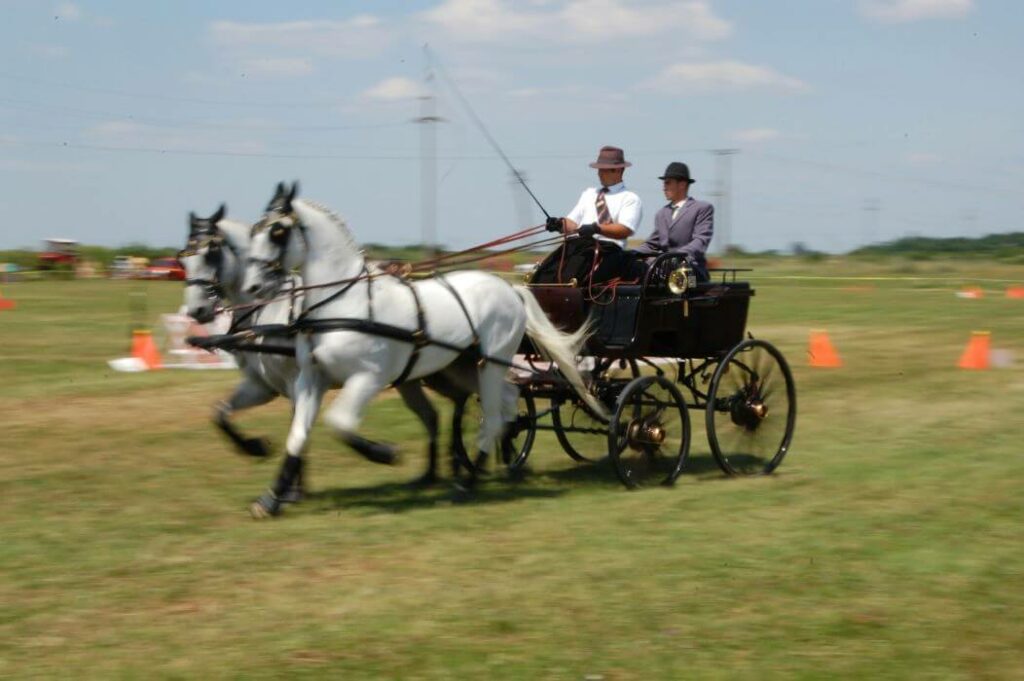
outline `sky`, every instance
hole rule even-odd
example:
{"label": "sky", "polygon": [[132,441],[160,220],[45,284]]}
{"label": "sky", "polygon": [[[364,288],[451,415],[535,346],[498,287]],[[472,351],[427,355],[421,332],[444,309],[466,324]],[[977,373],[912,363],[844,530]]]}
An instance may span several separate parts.
{"label": "sky", "polygon": [[645,204],[640,236],[648,234],[663,199],[659,177],[670,161],[686,161],[696,179],[690,194],[717,204],[717,247],[729,242],[751,250],[788,250],[793,244],[833,252],[908,235],[946,237],[1024,230],[1024,40],[1024,3],[1014,0],[462,0],[352,2],[174,1],[0,0],[0,207],[0,248],[36,246],[47,236],[112,246],[135,242],[171,247],[184,243],[188,211],[208,215],[226,201],[230,218],[257,220],[279,180],[300,180],[302,195],[326,204],[345,217],[360,242],[403,244],[423,241],[423,125],[415,122],[431,101],[436,110],[437,241],[449,247],[467,247],[541,222],[543,217],[455,93],[463,97],[550,215],[564,215],[596,177],[589,165],[602,145],[620,146],[633,164],[624,179]]}

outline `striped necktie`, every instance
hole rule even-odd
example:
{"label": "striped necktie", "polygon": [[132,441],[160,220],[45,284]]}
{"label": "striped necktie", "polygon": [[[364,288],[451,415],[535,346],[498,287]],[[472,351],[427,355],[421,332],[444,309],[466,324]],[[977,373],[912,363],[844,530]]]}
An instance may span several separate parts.
{"label": "striped necktie", "polygon": [[602,186],[598,192],[595,205],[599,224],[607,224],[612,222],[609,210],[606,202],[605,195],[608,191],[608,188]]}

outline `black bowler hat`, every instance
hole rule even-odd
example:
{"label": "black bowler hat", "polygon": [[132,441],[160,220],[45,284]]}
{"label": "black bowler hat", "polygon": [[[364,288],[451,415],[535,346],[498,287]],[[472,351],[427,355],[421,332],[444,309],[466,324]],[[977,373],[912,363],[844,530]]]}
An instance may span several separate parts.
{"label": "black bowler hat", "polygon": [[688,167],[685,163],[677,162],[671,162],[667,167],[664,175],[658,178],[662,180],[669,179],[683,180],[689,183],[695,183],[695,180],[690,178],[690,172]]}

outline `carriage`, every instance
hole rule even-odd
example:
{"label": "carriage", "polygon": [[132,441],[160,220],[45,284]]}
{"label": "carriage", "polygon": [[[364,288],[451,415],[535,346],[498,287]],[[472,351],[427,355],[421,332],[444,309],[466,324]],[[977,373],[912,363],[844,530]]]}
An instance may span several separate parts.
{"label": "carriage", "polygon": [[[618,286],[597,296],[573,284],[534,284],[529,287],[551,321],[570,332],[588,322],[594,331],[582,353],[581,365],[589,379],[589,387],[611,414],[611,421],[601,417],[576,394],[525,338],[520,349],[524,370],[512,371],[520,388],[519,416],[502,441],[501,457],[512,472],[525,466],[538,431],[552,431],[564,452],[579,463],[609,458],[623,484],[630,488],[673,483],[687,464],[691,437],[691,412],[703,414],[711,453],[720,468],[729,475],[768,474],[781,463],[791,443],[796,420],[796,397],[793,376],[783,355],[769,343],[746,334],[747,309],[755,292],[747,282],[736,280],[741,269],[712,269],[709,282],[673,281],[681,266],[679,254],[662,254],[651,265],[641,283]],[[479,405],[472,399],[455,415],[456,437],[469,442]]]}
{"label": "carriage", "polygon": [[[201,346],[282,355],[281,382],[269,390],[266,375],[247,376],[218,414],[218,425],[248,455],[265,455],[265,448],[237,433],[226,417],[234,410],[288,394],[294,406],[284,462],[275,484],[250,507],[254,518],[277,514],[294,488],[301,492],[302,455],[326,389],[343,381],[344,386],[325,416],[336,436],[372,462],[395,463],[395,448],[357,434],[362,409],[390,382],[429,431],[429,468],[421,480],[434,481],[438,446],[437,413],[423,393],[424,383],[454,401],[452,454],[471,471],[464,489],[471,489],[496,440],[500,456],[513,474],[523,468],[539,431],[551,430],[568,455],[579,461],[610,460],[626,487],[673,483],[687,464],[691,438],[690,410],[703,411],[712,456],[727,474],[769,473],[780,464],[790,445],[796,417],[795,385],[785,358],[770,344],[744,334],[752,289],[734,269],[714,270],[712,281],[699,283],[677,253],[658,256],[639,282],[580,287],[575,284],[513,286],[490,274],[459,269],[480,257],[477,251],[538,234],[545,226],[531,228],[476,248],[408,266],[401,273],[368,266],[343,220],[321,205],[296,198],[297,184],[288,189],[282,183],[259,224],[228,227],[223,206],[210,219],[191,218],[190,241],[182,256],[193,271],[185,281],[191,316],[209,315],[222,296],[237,300],[245,293],[253,298],[225,336],[205,339]],[[301,286],[288,274],[294,267],[301,270]],[[264,341],[276,339],[285,345],[269,347]],[[296,294],[304,301],[296,314]]]}

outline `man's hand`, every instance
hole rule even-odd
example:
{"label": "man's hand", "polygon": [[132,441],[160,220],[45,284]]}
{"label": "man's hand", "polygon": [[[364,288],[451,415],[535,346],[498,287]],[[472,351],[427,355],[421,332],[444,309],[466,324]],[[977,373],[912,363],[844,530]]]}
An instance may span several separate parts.
{"label": "man's hand", "polygon": [[579,227],[576,233],[580,238],[591,239],[596,235],[602,233],[597,223],[587,223],[589,224],[584,224]]}
{"label": "man's hand", "polygon": [[547,231],[562,233],[564,228],[563,218],[555,217],[548,217],[546,221],[545,227]]}

